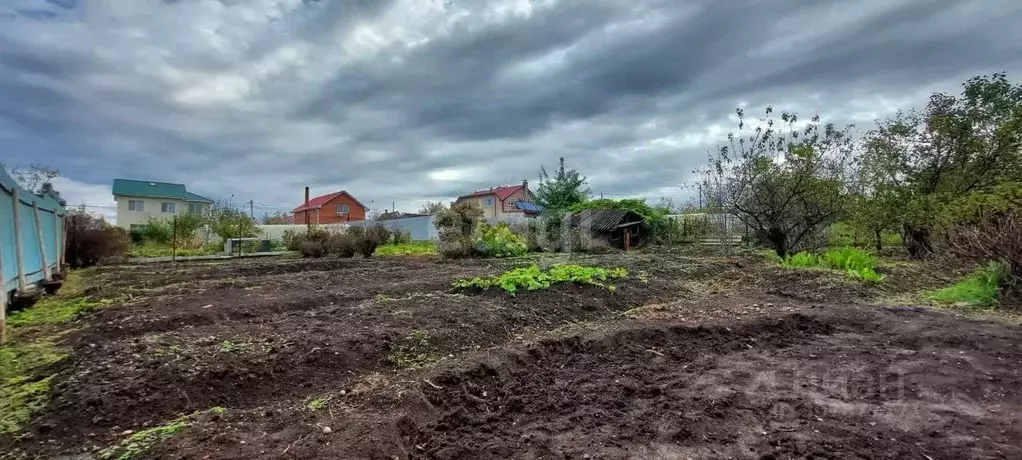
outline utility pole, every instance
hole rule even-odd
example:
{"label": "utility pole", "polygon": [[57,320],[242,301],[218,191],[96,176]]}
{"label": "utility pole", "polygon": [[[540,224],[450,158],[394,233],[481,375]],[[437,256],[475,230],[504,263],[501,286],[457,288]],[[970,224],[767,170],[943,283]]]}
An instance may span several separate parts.
{"label": "utility pole", "polygon": [[249,204],[250,210],[250,219],[251,217],[254,221],[254,200],[250,200]]}

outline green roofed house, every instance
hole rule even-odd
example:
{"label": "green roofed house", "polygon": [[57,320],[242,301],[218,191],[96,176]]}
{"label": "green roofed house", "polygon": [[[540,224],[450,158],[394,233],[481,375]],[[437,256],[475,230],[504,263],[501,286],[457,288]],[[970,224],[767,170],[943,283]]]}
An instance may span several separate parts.
{"label": "green roofed house", "polygon": [[167,218],[180,213],[205,213],[214,201],[187,191],[184,185],[171,183],[118,179],[114,179],[112,190],[117,206],[116,226],[129,230],[134,226],[144,225],[150,218]]}

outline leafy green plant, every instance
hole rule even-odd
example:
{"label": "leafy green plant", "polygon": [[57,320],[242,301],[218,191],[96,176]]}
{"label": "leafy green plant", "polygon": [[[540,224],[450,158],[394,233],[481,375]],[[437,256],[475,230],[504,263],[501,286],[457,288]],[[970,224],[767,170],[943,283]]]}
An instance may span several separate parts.
{"label": "leafy green plant", "polygon": [[528,246],[526,240],[512,232],[508,226],[502,223],[495,226],[490,226],[485,221],[479,224],[479,235],[476,240],[476,250],[483,255],[493,257],[514,257],[523,255],[528,253]]}
{"label": "leafy green plant", "polygon": [[1005,273],[1004,267],[997,263],[991,262],[976,270],[960,281],[950,286],[925,293],[923,297],[941,304],[958,305],[981,308],[988,308],[997,305],[999,286]]}
{"label": "leafy green plant", "polygon": [[454,287],[460,289],[480,289],[484,290],[494,287],[499,287],[513,296],[521,289],[532,291],[546,289],[554,284],[563,283],[589,284],[603,287],[613,292],[616,288],[604,282],[608,280],[623,278],[629,273],[623,268],[608,269],[597,267],[589,267],[571,264],[559,264],[551,267],[545,271],[535,265],[511,270],[499,275],[483,278],[478,277],[470,279],[459,280],[454,283]]}
{"label": "leafy green plant", "polygon": [[829,250],[819,254],[808,252],[800,252],[778,260],[782,266],[793,268],[820,268],[845,272],[850,277],[871,282],[879,282],[885,277],[875,271],[876,263],[876,256],[866,251],[855,248],[846,247],[838,249]]}
{"label": "leafy green plant", "polygon": [[329,396],[320,397],[314,398],[307,403],[306,407],[311,411],[317,411],[326,408],[329,404],[332,398]]}
{"label": "leafy green plant", "polygon": [[382,256],[411,255],[434,255],[438,253],[435,243],[431,241],[420,241],[414,242],[383,245],[377,248],[375,254]]}

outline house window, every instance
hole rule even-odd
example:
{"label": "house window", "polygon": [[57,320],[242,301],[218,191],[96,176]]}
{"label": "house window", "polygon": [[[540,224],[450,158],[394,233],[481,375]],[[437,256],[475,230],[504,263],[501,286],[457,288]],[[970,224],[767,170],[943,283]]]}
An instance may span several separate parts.
{"label": "house window", "polygon": [[188,206],[188,212],[192,214],[201,214],[203,211],[203,205],[200,203],[189,203]]}
{"label": "house window", "polygon": [[340,216],[347,215],[349,212],[349,206],[346,204],[342,204],[340,205],[336,205],[336,215]]}
{"label": "house window", "polygon": [[129,200],[128,203],[129,211],[138,212],[144,212],[144,200]]}
{"label": "house window", "polygon": [[490,207],[494,206],[494,199],[492,198],[487,198],[485,201],[485,205],[488,207]]}
{"label": "house window", "polygon": [[161,212],[164,213],[169,213],[173,214],[176,213],[176,203],[170,202],[162,202],[161,205]]}

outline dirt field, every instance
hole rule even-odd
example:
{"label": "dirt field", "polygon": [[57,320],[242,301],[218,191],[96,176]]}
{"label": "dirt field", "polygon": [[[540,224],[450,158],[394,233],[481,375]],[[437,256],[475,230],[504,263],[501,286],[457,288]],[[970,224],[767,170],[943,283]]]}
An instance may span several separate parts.
{"label": "dirt field", "polygon": [[325,458],[418,459],[726,459],[1011,459],[1022,455],[1022,331],[1011,323],[979,320],[921,307],[884,305],[883,300],[936,281],[921,267],[892,268],[883,284],[871,287],[830,273],[785,270],[751,257],[720,257],[659,253],[633,253],[575,257],[573,263],[629,269],[613,292],[593,286],[563,285],[511,297],[501,291],[458,293],[450,285],[457,279],[501,272],[513,266],[563,261],[551,256],[515,261],[478,260],[449,262],[427,257],[301,260],[263,260],[114,267],[97,270],[88,280],[92,297],[116,299],[114,305],[90,315],[68,337],[72,357],[56,365],[50,404],[17,436],[0,437],[1,458],[89,458],[139,432],[179,421],[171,433],[127,458],[206,459]]}

